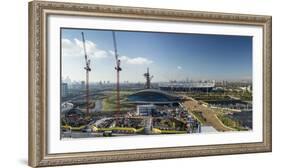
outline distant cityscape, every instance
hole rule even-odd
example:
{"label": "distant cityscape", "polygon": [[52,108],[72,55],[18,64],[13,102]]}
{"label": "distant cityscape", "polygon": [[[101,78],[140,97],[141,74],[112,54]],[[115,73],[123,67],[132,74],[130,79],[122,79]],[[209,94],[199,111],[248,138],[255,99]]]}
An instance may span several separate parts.
{"label": "distant cityscape", "polygon": [[[235,87],[236,85],[236,90],[237,92],[241,91],[245,91],[252,92],[252,81],[248,80],[232,81],[224,80],[220,81],[210,80],[205,80],[195,81],[191,80],[181,81],[172,80],[168,82],[159,82],[151,83],[152,87],[157,89],[166,90],[171,90],[171,89],[184,91],[185,90],[192,89],[196,88],[204,90],[204,88],[209,91],[222,90],[229,88]],[[86,87],[85,81],[77,81],[73,80],[73,82],[68,76],[66,79],[62,80],[62,97],[67,97],[69,93],[69,89],[79,89],[84,90]],[[90,83],[90,88],[97,90],[100,89],[114,89],[116,82],[104,81],[100,81],[98,82],[94,82]],[[135,83],[127,81],[122,81],[124,82],[120,82],[121,87],[125,89],[141,89],[145,87],[143,82],[135,82]]]}
{"label": "distant cityscape", "polygon": [[[199,84],[197,85],[210,84],[214,86],[211,88],[217,89],[214,87],[218,87],[230,85],[237,85],[241,86],[241,89],[247,87],[251,87],[252,85],[252,80],[222,80],[218,81],[214,80],[201,80],[197,81],[188,79],[184,81],[171,80],[167,82],[156,82],[151,84],[155,86],[155,87],[159,86],[168,85],[166,84],[175,85],[194,84],[194,85]],[[63,85],[67,85],[67,87],[74,88],[85,88],[85,81],[81,81],[71,80],[70,76],[62,79],[62,83]],[[90,82],[90,85],[96,86],[103,85],[111,85],[113,86],[117,83],[113,81],[100,81],[98,82]],[[144,85],[143,82],[137,82],[121,81],[120,84],[129,85]]]}

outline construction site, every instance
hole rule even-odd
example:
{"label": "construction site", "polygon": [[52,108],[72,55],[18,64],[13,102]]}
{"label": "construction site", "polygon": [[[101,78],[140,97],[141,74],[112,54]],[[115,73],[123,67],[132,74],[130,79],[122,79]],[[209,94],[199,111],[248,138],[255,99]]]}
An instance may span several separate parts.
{"label": "construction site", "polygon": [[152,82],[153,76],[150,72],[149,67],[145,67],[143,76],[138,77],[144,81],[143,83],[120,83],[122,75],[121,61],[118,54],[117,40],[114,31],[112,31],[112,39],[114,48],[115,64],[113,70],[116,74],[116,82],[112,83],[90,83],[91,71],[95,70],[87,51],[85,43],[85,35],[81,31],[81,38],[83,43],[85,66],[85,82],[81,82],[81,85],[71,87],[66,83],[62,83],[61,88],[61,138],[113,137],[114,136],[137,135],[176,134],[184,134],[231,131],[243,131],[252,129],[251,94],[234,90],[226,87],[216,87],[215,81],[179,82],[173,81],[162,83]]}

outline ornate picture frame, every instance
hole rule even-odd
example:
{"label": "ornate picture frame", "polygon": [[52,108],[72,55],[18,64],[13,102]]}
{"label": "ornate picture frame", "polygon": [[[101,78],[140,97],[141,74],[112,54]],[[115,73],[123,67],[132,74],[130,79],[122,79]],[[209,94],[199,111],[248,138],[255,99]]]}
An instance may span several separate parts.
{"label": "ornate picture frame", "polygon": [[[29,121],[28,125],[29,129],[29,165],[33,167],[79,164],[85,164],[111,162],[174,158],[218,155],[267,152],[271,152],[272,148],[272,126],[271,122],[272,108],[272,39],[272,21],[271,16],[222,13],[204,12],[162,9],[131,7],[100,5],[41,1],[33,1],[29,3]],[[262,126],[262,142],[250,142],[226,144],[194,145],[190,146],[162,147],[152,148],[92,151],[88,152],[48,153],[48,119],[50,119],[48,113],[49,108],[48,103],[49,96],[48,91],[48,63],[47,38],[48,17],[52,15],[67,16],[95,17],[104,18],[119,18],[135,20],[136,19],[152,21],[169,21],[181,23],[198,23],[211,24],[234,25],[243,25],[260,27],[262,30],[262,93]]]}

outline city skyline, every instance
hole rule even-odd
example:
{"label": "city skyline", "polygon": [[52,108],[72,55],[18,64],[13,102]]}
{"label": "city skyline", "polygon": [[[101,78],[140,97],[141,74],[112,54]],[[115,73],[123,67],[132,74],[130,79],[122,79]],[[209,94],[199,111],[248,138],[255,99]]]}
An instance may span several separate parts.
{"label": "city skyline", "polygon": [[[199,80],[195,80],[188,78],[185,80],[178,80],[162,81],[158,81],[156,82],[152,81],[152,83],[160,83],[175,82],[208,82],[235,82],[248,83],[252,83],[252,80],[243,79],[239,80],[203,80],[205,79]],[[78,84],[79,84],[80,86],[81,82],[85,82],[85,80],[73,80],[67,76],[66,78],[62,77],[62,84],[65,83],[73,85]],[[116,81],[112,80],[113,81],[107,80],[101,80],[99,81],[89,82],[89,84],[101,84],[99,83],[108,84],[116,84]],[[132,84],[145,83],[146,81],[144,80],[142,81],[136,81],[132,82],[128,81],[120,81],[121,84],[125,84],[129,83]]]}
{"label": "city skyline", "polygon": [[[248,36],[209,35],[197,34],[186,34],[164,33],[115,31],[118,51],[122,69],[120,82],[127,81],[132,83],[145,81],[143,75],[149,66],[150,72],[154,77],[152,82],[166,82],[172,80],[182,81],[188,78],[194,80],[252,80],[252,37]],[[81,32],[84,32],[86,40],[86,47],[88,55],[91,61],[90,83],[104,81],[115,82],[116,75],[113,48],[112,31],[96,30],[70,29],[61,29],[62,63],[62,79],[68,77],[74,81],[85,81],[85,72],[84,68],[85,64],[82,46]]]}

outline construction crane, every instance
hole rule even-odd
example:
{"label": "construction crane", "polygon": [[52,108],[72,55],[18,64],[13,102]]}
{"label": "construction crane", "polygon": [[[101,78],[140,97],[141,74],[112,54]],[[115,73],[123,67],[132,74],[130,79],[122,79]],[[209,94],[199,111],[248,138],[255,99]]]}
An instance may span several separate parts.
{"label": "construction crane", "polygon": [[89,108],[90,104],[89,85],[89,72],[91,71],[90,64],[90,59],[88,57],[86,49],[85,40],[84,34],[85,33],[81,32],[83,44],[84,53],[85,61],[85,65],[84,69],[86,70],[86,91],[85,89],[86,93],[86,113],[89,114],[90,112],[90,106]]}
{"label": "construction crane", "polygon": [[152,88],[151,87],[151,81],[153,77],[154,76],[150,76],[149,69],[148,67],[147,70],[147,71],[144,75],[144,76],[146,80],[145,88],[148,89]]}
{"label": "construction crane", "polygon": [[117,47],[116,39],[115,35],[115,31],[112,31],[113,40],[114,48],[115,58],[116,64],[115,68],[117,75],[116,91],[116,123],[117,121],[118,115],[120,112],[120,84],[119,86],[120,71],[122,70],[120,66],[121,65],[121,61],[118,56]]}

